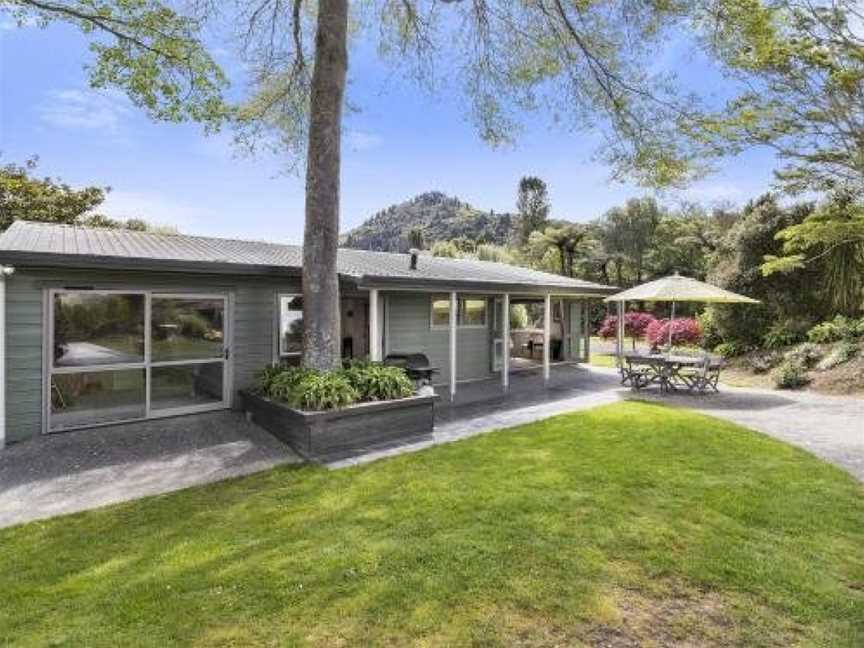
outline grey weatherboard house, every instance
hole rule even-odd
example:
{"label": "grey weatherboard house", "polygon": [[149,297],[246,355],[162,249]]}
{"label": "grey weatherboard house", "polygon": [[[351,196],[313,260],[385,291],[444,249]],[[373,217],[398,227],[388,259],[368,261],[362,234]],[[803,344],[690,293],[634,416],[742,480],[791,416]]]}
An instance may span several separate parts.
{"label": "grey weatherboard house", "polygon": [[[42,434],[120,422],[238,407],[237,391],[252,385],[256,371],[273,362],[296,362],[302,349],[301,248],[296,246],[180,235],[169,235],[16,221],[0,238],[0,417],[0,446]],[[458,382],[498,377],[506,390],[513,365],[541,367],[546,378],[554,361],[584,361],[588,354],[587,300],[597,300],[613,292],[610,287],[504,264],[421,255],[413,269],[410,255],[341,249],[339,253],[343,355],[381,360],[388,354],[423,352],[440,371],[436,378],[455,397]],[[510,332],[510,306],[521,303],[542,306],[542,324],[532,331]]]}

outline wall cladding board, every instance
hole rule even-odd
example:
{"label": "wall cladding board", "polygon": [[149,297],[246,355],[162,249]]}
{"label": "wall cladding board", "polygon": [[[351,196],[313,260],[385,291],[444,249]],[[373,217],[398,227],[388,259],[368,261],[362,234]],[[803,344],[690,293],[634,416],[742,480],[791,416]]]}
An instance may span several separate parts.
{"label": "wall cladding board", "polygon": [[91,271],[66,269],[39,269],[19,268],[7,281],[7,374],[5,384],[7,399],[7,443],[31,438],[42,432],[43,348],[44,288],[58,288],[139,289],[169,292],[228,293],[233,296],[234,320],[230,333],[232,338],[233,376],[232,396],[239,389],[251,386],[256,371],[272,361],[276,319],[275,298],[277,291],[297,291],[300,283],[293,279],[280,280],[260,277],[244,277],[146,272]]}
{"label": "wall cladding board", "polygon": [[[426,294],[387,293],[386,340],[388,353],[399,353],[422,352],[427,354],[432,365],[440,369],[435,382],[446,382],[449,375],[449,330],[445,328],[432,328],[430,321],[430,295]],[[457,379],[464,380],[488,377],[491,372],[491,338],[490,329],[491,307],[487,304],[487,327],[457,327]]]}

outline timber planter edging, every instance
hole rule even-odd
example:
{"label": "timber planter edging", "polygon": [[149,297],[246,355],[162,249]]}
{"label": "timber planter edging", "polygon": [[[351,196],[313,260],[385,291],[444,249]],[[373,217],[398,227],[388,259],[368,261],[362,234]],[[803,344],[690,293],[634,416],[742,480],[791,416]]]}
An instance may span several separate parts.
{"label": "timber planter edging", "polygon": [[242,409],[259,425],[290,446],[305,458],[316,461],[329,461],[363,454],[369,450],[396,443],[415,442],[431,438],[434,422],[434,405],[438,395],[421,396],[417,395],[397,400],[358,403],[341,409],[322,411],[304,411],[245,390],[240,390]]}

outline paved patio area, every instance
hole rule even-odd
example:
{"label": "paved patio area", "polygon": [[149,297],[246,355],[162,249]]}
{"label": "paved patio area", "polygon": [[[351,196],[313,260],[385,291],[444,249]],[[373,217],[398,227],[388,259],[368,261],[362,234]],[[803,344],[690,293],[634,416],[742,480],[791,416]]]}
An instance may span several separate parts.
{"label": "paved patio area", "polygon": [[[11,446],[0,453],[0,527],[189,487],[301,461],[289,448],[235,412],[219,412],[115,426],[44,437]],[[637,393],[620,386],[616,371],[575,365],[554,366],[548,386],[536,370],[512,375],[510,393],[504,394],[497,379],[460,385],[455,403],[443,394],[436,413],[436,425],[432,440],[371,451],[361,457],[330,463],[331,468],[347,467],[565,413],[632,398],[657,400],[724,418],[801,447],[838,466],[864,482],[864,398],[822,396],[806,392],[777,392],[724,387],[720,393],[701,396],[686,394],[662,395],[652,389]]]}
{"label": "paved patio area", "polygon": [[82,510],[217,481],[266,469],[279,464],[301,461],[290,449],[260,428],[247,422],[240,413],[222,411],[211,413],[120,425],[46,436],[9,446],[0,453],[0,527]]}

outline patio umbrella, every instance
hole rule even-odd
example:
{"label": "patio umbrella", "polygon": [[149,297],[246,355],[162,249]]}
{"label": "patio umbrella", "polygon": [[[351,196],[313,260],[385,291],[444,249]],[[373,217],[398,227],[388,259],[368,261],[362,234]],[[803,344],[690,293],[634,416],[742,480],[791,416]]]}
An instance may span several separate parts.
{"label": "patio umbrella", "polygon": [[603,301],[610,302],[641,301],[662,302],[671,302],[671,316],[669,330],[669,347],[671,350],[672,334],[672,323],[675,317],[675,302],[733,303],[742,303],[755,304],[759,301],[691,278],[681,276],[677,274],[643,284],[608,297]]}

